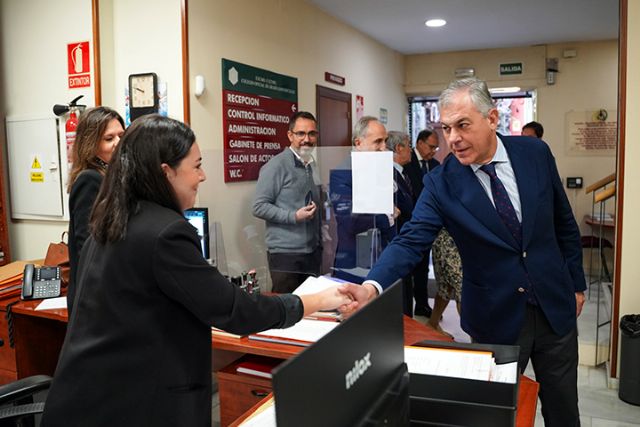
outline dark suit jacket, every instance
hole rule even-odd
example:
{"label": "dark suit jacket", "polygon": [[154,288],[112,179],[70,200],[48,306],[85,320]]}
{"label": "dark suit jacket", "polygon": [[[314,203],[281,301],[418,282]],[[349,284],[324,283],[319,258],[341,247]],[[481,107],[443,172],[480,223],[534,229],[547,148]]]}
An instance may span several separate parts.
{"label": "dark suit jacket", "polygon": [[78,175],[71,189],[69,199],[69,212],[70,214],[68,243],[69,249],[70,273],[70,281],[68,285],[67,296],[67,305],[70,314],[71,312],[75,295],[75,277],[82,248],[90,235],[89,224],[91,210],[100,188],[104,176],[98,170],[92,169],[86,169]]}
{"label": "dark suit jacket", "polygon": [[395,206],[400,210],[400,214],[398,218],[396,218],[396,229],[399,231],[405,223],[409,221],[411,217],[415,202],[412,190],[409,182],[407,182],[401,173],[394,167],[394,180],[395,188],[394,196]]}
{"label": "dark suit jacket", "polygon": [[52,386],[49,392],[42,426],[209,426],[211,422],[211,325],[240,334],[292,324],[302,316],[301,304],[296,311],[288,307],[294,297],[251,297],[229,282],[203,259],[196,231],[179,213],[149,202],[141,202],[141,210],[130,218],[125,239],[112,244],[100,245],[90,237],[82,254],[78,273],[77,304],[71,317]]}
{"label": "dark suit jacket", "polygon": [[[414,197],[416,201],[423,189],[423,175],[420,163],[414,150],[412,150],[411,155],[411,162],[405,166],[411,182],[413,191]],[[435,159],[431,159],[427,162],[429,167],[429,172],[431,172],[441,164]]]}
{"label": "dark suit jacket", "polygon": [[463,267],[462,312],[461,319],[463,329],[478,341],[490,343],[514,343],[523,325],[528,295],[524,292],[532,283],[539,304],[555,332],[563,336],[576,326],[575,292],[586,289],[582,265],[582,253],[579,230],[562,185],[553,156],[545,143],[535,138],[517,137],[502,137],[516,177],[522,208],[523,244],[520,248],[501,220],[471,168],[460,164],[455,157],[450,156],[443,165],[425,176],[425,188],[419,199],[410,222],[386,249],[368,277],[386,287],[396,279],[405,276],[421,258],[423,252],[430,247],[438,232],[443,226],[449,231],[460,251]]}

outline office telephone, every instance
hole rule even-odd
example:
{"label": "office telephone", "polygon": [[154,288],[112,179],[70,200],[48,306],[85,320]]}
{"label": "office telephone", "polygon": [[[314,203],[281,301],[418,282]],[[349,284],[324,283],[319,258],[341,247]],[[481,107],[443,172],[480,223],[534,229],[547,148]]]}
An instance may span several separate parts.
{"label": "office telephone", "polygon": [[45,267],[37,268],[32,264],[27,264],[24,269],[22,291],[21,297],[23,300],[30,299],[38,299],[51,298],[60,296],[61,284],[61,274],[60,267]]}

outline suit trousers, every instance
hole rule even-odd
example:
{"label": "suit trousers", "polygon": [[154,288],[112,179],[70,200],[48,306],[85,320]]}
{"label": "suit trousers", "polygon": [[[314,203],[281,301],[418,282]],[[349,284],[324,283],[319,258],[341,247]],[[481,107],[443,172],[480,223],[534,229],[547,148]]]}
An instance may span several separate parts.
{"label": "suit trousers", "polygon": [[416,303],[416,307],[429,307],[428,296],[428,284],[429,262],[429,258],[430,252],[425,252],[421,261],[417,264],[412,273],[413,277],[413,296]]}
{"label": "suit trousers", "polygon": [[556,335],[539,306],[527,304],[527,311],[524,325],[515,344],[520,346],[519,368],[522,373],[531,359],[536,378],[540,385],[541,412],[544,418],[546,427],[563,427],[580,426],[578,405],[577,378],[578,353],[577,328],[563,336]]}
{"label": "suit trousers", "polygon": [[279,252],[275,253],[268,252],[268,262],[272,284],[272,291],[278,293],[291,293],[310,276],[318,276],[320,273],[322,257],[322,248],[318,247],[314,252],[308,253],[283,253]]}

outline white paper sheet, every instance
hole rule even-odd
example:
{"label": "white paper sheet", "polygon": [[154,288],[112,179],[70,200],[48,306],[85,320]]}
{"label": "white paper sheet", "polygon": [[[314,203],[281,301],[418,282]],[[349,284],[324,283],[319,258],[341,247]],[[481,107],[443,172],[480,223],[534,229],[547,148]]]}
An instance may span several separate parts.
{"label": "white paper sheet", "polygon": [[408,367],[410,373],[424,374],[489,381],[492,368],[495,364],[492,354],[479,352],[431,348],[423,348],[405,347],[405,361]]}
{"label": "white paper sheet", "polygon": [[515,384],[517,380],[519,374],[518,367],[518,362],[509,363],[496,365],[492,371],[491,376],[491,381],[496,382],[510,383]]}
{"label": "white paper sheet", "polygon": [[355,151],[351,153],[352,167],[352,213],[377,214],[383,214],[392,215],[394,210],[393,201],[393,153],[389,151],[379,152],[361,152]]}
{"label": "white paper sheet", "polygon": [[242,427],[277,427],[276,421],[275,404],[273,400],[271,400],[271,403],[258,413],[256,413],[252,416],[239,425]]}
{"label": "white paper sheet", "polygon": [[34,309],[36,310],[40,310],[63,309],[67,309],[67,299],[65,295],[61,297],[45,299]]}
{"label": "white paper sheet", "polygon": [[291,327],[284,329],[272,329],[255,334],[253,335],[299,340],[299,341],[316,342],[340,324],[338,322],[322,320],[313,320],[303,319]]}
{"label": "white paper sheet", "polygon": [[328,288],[335,286],[342,284],[341,283],[324,276],[317,277],[309,276],[300,286],[293,291],[293,294],[298,295],[306,295],[315,293],[320,292]]}

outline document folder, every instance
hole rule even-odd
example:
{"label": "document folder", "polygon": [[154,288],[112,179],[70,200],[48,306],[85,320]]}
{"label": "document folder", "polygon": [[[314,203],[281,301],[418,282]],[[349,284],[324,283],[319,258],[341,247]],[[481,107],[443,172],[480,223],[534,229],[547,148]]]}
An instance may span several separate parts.
{"label": "document folder", "polygon": [[[519,380],[514,384],[429,375],[410,374],[410,413],[411,425],[445,426],[510,427],[515,425]],[[423,341],[416,346],[471,350],[492,351],[497,364],[502,364],[518,361],[519,347],[515,346],[459,343],[450,342]]]}

